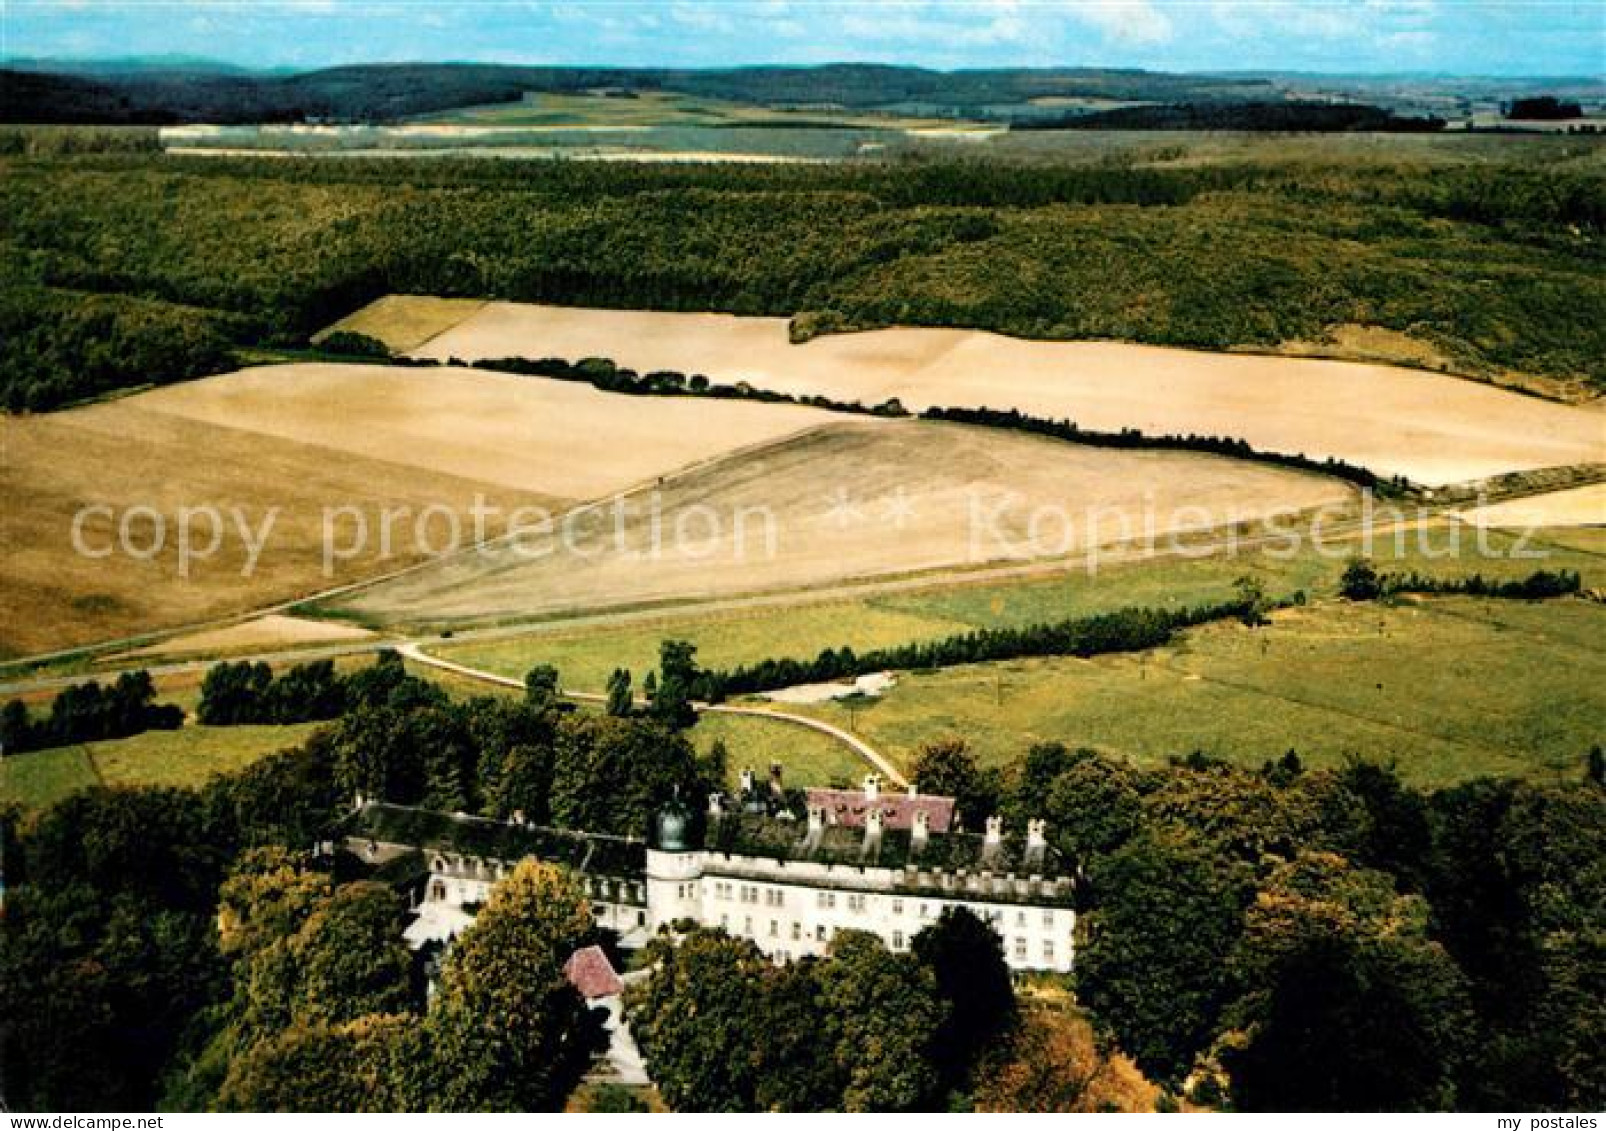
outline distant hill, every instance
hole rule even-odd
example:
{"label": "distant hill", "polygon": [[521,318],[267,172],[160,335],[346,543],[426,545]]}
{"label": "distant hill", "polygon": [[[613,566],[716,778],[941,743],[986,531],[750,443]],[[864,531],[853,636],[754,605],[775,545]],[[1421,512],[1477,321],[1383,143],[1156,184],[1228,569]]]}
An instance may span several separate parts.
{"label": "distant hill", "polygon": [[88,77],[161,73],[212,74],[288,73],[289,69],[276,68],[254,73],[252,69],[201,57],[175,54],[98,59],[84,59],[49,57],[0,57],[0,68],[24,71],[76,75]]}
{"label": "distant hill", "polygon": [[1022,110],[1038,99],[1083,98],[1134,101],[1266,100],[1281,97],[1272,83],[1253,77],[1204,77],[1125,70],[1065,69],[940,72],[913,67],[843,64],[808,67],[762,66],[715,70],[532,67],[474,64],[398,64],[346,66],[292,74],[230,71],[195,61],[154,59],[52,70],[30,60],[0,68],[0,118],[8,122],[147,124],[202,122],[223,124],[317,120],[382,121],[479,104],[516,100],[528,91],[571,92],[600,88],[634,91],[662,90],[766,106],[831,106],[858,110],[917,106],[934,115],[1001,117],[1011,107]]}
{"label": "distant hill", "polygon": [[[1076,114],[1129,114],[1129,128],[1170,128],[1186,114],[1165,108],[1185,106],[1202,119],[1218,119],[1222,107],[1357,103],[1413,117],[1462,117],[1470,108],[1535,93],[1555,94],[1591,106],[1606,102],[1606,87],[1594,79],[1455,78],[1438,76],[1325,76],[1282,74],[1179,74],[1127,69],[1069,68],[980,69],[947,72],[918,67],[858,63],[809,66],[766,65],[707,70],[432,63],[350,65],[307,71],[250,71],[187,56],[153,56],[99,61],[26,59],[0,60],[0,122],[139,124],[302,122],[382,122],[479,105],[516,101],[527,92],[572,93],[602,89],[621,93],[661,91],[773,108],[887,112],[896,115],[1056,125]],[[1147,125],[1131,104],[1154,106],[1157,125]],[[1267,128],[1368,128],[1318,124]],[[1076,121],[1077,128],[1094,128],[1100,121]],[[1206,128],[1257,128],[1221,125],[1201,124]]]}

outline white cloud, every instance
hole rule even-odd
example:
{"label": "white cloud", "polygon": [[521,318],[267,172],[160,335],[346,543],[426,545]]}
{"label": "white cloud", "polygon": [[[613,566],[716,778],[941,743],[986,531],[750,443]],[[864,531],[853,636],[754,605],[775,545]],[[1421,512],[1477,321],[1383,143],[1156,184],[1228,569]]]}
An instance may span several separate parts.
{"label": "white cloud", "polygon": [[1170,17],[1151,0],[1071,0],[1066,6],[1075,19],[1102,32],[1108,41],[1125,45],[1150,45],[1168,42],[1173,38],[1174,31]]}
{"label": "white cloud", "polygon": [[701,31],[716,32],[729,32],[733,30],[733,21],[714,4],[676,3],[671,6],[669,11],[670,17],[675,23]]}
{"label": "white cloud", "polygon": [[924,48],[946,55],[987,48],[1012,48],[1038,55],[1052,51],[1068,39],[1067,24],[1078,24],[1097,33],[1103,43],[1124,46],[1166,43],[1174,35],[1171,21],[1152,0],[933,0],[929,2],[882,1],[825,8],[834,18],[824,29],[824,38],[857,46],[892,44],[902,48]]}

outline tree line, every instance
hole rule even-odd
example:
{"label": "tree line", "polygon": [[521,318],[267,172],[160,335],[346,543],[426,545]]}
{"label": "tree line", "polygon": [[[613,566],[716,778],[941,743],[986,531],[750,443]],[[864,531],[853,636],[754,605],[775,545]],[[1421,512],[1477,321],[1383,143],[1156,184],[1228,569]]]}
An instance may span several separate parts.
{"label": "tree line", "polygon": [[[1241,438],[1193,434],[1150,435],[1132,427],[1113,432],[1082,428],[1072,420],[1037,417],[1017,410],[931,406],[920,412],[921,418],[1025,432],[1089,446],[1130,450],[1158,450],[1203,452],[1329,475],[1387,494],[1401,494],[1410,486],[1402,476],[1383,478],[1365,468],[1334,457],[1319,459],[1257,449]],[[819,395],[799,395],[758,387],[744,380],[731,385],[712,382],[706,375],[659,369],[643,374],[605,358],[586,358],[573,362],[559,358],[532,359],[521,357],[484,358],[468,361],[453,357],[446,364],[586,383],[600,391],[638,396],[695,396],[808,406],[843,413],[897,418],[911,415],[897,397],[868,407],[861,401],[844,401]],[[347,347],[354,355],[371,355],[377,341]],[[442,364],[436,359],[399,359],[407,365],[428,367]],[[794,328],[794,339],[812,333],[815,322],[801,334]],[[333,336],[322,344],[328,349]]]}
{"label": "tree line", "polygon": [[1114,432],[1085,429],[1071,420],[1036,417],[1016,410],[933,407],[921,413],[923,418],[1018,431],[1047,436],[1089,446],[1125,449],[1179,450],[1215,454],[1333,476],[1385,494],[1400,494],[1410,486],[1402,476],[1383,478],[1365,468],[1334,457],[1321,459],[1257,449],[1241,438],[1192,434],[1149,435],[1131,427]]}
{"label": "tree line", "polygon": [[1111,612],[1015,627],[982,628],[933,640],[887,647],[859,653],[847,646],[825,649],[812,660],[769,658],[711,674],[708,683],[722,695],[748,694],[802,683],[823,682],[892,669],[918,670],[1037,656],[1089,656],[1121,652],[1141,651],[1167,644],[1178,630],[1230,617],[1246,617],[1251,611],[1242,593],[1231,600],[1180,608],[1131,607]]}
{"label": "tree line", "polygon": [[[656,370],[643,374],[605,358],[585,358],[573,363],[561,358],[532,359],[520,357],[488,358],[466,361],[453,357],[447,364],[589,384],[600,391],[635,396],[692,396],[808,406],[846,413],[887,417],[903,417],[909,415],[896,397],[869,407],[861,401],[843,401],[819,395],[798,395],[761,388],[744,381],[733,384],[714,383],[704,374],[687,375],[676,370]],[[405,359],[408,365],[440,364],[426,359]]]}
{"label": "tree line", "polygon": [[108,686],[92,680],[67,686],[53,698],[48,714],[36,718],[22,699],[10,699],[0,711],[0,752],[7,756],[53,747],[128,737],[150,730],[175,730],[183,724],[183,710],[176,705],[155,703],[156,691],[148,671],[142,669],[121,674]]}
{"label": "tree line", "polygon": [[327,659],[294,665],[277,678],[267,662],[222,662],[210,668],[203,680],[197,710],[197,721],[208,726],[254,725],[281,725],[333,719],[346,709],[348,680],[337,673],[333,661]]}
{"label": "tree line", "polygon": [[1486,578],[1480,573],[1459,577],[1433,577],[1414,570],[1407,572],[1381,572],[1367,559],[1357,558],[1349,562],[1340,580],[1340,594],[1348,600],[1363,601],[1383,599],[1402,594],[1460,595],[1489,598],[1538,601],[1578,594],[1582,587],[1581,573],[1563,568],[1555,571],[1537,569],[1525,577],[1505,580]]}
{"label": "tree line", "polygon": [[853,64],[800,67],[747,67],[719,70],[471,64],[398,63],[346,65],[291,74],[245,73],[202,65],[75,73],[22,66],[0,69],[0,111],[6,120],[28,122],[156,122],[250,123],[322,120],[373,122],[462,107],[517,102],[529,92],[580,94],[606,87],[611,97],[635,97],[644,92],[670,91],[758,105],[841,105],[867,109],[916,102],[932,109],[902,111],[960,117],[986,115],[1000,103],[1026,104],[1039,95],[1081,94],[1106,98],[1147,100],[1159,97],[1239,98],[1272,94],[1271,84],[1263,78],[1224,78],[1085,68],[1058,72],[1024,69],[945,73],[917,67]]}
{"label": "tree line", "polygon": [[1011,121],[1011,130],[1220,130],[1262,132],[1353,132],[1420,133],[1442,131],[1447,121],[1437,116],[1401,116],[1376,105],[1346,102],[1282,101],[1208,101],[1129,106],[1089,112],[1072,112],[1057,117],[1025,116]]}

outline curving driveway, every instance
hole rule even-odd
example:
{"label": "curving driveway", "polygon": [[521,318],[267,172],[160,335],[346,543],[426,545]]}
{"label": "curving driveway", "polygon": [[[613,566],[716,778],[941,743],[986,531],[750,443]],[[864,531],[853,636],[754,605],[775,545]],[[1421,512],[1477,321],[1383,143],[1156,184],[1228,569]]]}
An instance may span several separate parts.
{"label": "curving driveway", "polygon": [[[898,788],[908,788],[908,780],[889,760],[860,738],[843,729],[818,719],[763,707],[697,703],[695,709],[701,712],[764,718],[816,731],[841,742]],[[396,651],[409,660],[468,678],[506,687],[522,689],[524,685],[520,680],[471,667],[428,654],[415,641],[399,645]],[[603,702],[607,698],[601,694],[570,691],[562,691],[565,698],[589,702]],[[646,700],[638,698],[637,702],[646,706]]]}

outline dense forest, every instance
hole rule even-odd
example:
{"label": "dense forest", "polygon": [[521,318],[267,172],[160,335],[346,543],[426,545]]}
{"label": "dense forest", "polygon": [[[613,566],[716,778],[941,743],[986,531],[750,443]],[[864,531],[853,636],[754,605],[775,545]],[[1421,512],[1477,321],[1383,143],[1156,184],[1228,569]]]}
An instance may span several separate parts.
{"label": "dense forest", "polygon": [[658,166],[563,162],[179,160],[152,155],[114,153],[0,157],[1,392],[9,408],[45,409],[110,388],[179,379],[224,364],[218,343],[291,345],[385,292],[456,295],[569,304],[799,316],[799,324],[853,328],[893,324],[979,327],[1026,337],[1116,339],[1212,349],[1318,339],[1335,323],[1381,325],[1424,339],[1470,372],[1511,369],[1606,383],[1606,294],[1600,286],[1606,190],[1598,176],[1504,165],[1450,167],[1426,176],[1408,166],[1251,163],[1177,167],[918,161],[825,166]]}

